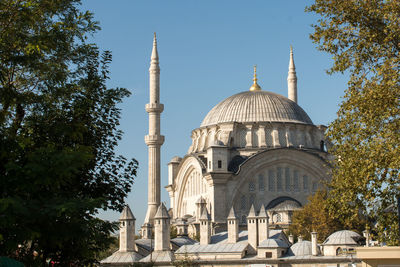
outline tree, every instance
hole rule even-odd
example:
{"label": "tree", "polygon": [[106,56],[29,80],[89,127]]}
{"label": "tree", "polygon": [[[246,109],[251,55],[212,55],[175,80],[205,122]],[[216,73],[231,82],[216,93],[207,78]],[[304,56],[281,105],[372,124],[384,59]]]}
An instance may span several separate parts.
{"label": "tree", "polygon": [[308,201],[306,205],[300,210],[293,212],[292,223],[289,228],[289,232],[297,236],[301,236],[307,240],[311,240],[311,233],[315,231],[318,233],[318,241],[323,242],[329,235],[338,230],[342,229],[342,225],[337,221],[333,220],[329,213],[328,202],[327,204],[328,194],[326,190],[318,190],[315,194],[308,197]]}
{"label": "tree", "polygon": [[390,244],[400,244],[395,212],[385,212],[389,206],[395,205],[399,196],[400,134],[400,2],[396,0],[316,0],[314,4],[305,9],[321,16],[310,38],[317,44],[319,49],[333,55],[334,63],[328,73],[341,72],[348,72],[350,77],[343,101],[338,112],[338,117],[330,126],[327,134],[333,145],[331,152],[337,157],[334,163],[330,207],[336,211],[336,218],[347,224],[358,219],[360,214],[367,216],[374,224],[380,241]]}
{"label": "tree", "polygon": [[117,104],[130,94],[125,88],[110,89],[105,86],[109,74],[108,67],[112,55],[108,52],[100,53],[96,45],[87,42],[87,37],[99,29],[90,12],[79,11],[80,0],[1,0],[0,5],[0,221],[0,250],[2,254],[19,259],[29,266],[37,264],[41,266],[49,259],[62,265],[75,264],[79,265],[94,262],[96,253],[108,248],[114,239],[109,234],[117,228],[117,224],[95,218],[100,209],[109,209],[121,211],[124,205],[124,199],[131,188],[138,164],[134,159],[128,160],[114,152],[123,133],[118,129],[120,114]]}

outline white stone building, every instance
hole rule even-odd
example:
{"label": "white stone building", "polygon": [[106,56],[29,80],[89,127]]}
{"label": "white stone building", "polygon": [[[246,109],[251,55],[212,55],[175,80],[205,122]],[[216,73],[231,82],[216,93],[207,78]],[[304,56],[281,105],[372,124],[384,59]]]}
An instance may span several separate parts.
{"label": "white stone building", "polygon": [[[252,204],[258,209],[264,204],[271,219],[271,227],[279,226],[285,228],[290,224],[292,212],[305,204],[308,196],[317,190],[322,181],[329,179],[328,155],[324,138],[325,126],[315,125],[304,110],[297,103],[297,81],[292,50],[291,48],[288,81],[288,94],[292,99],[272,92],[263,91],[257,83],[256,70],[254,70],[254,82],[250,89],[226,98],[211,109],[198,128],[192,131],[192,144],[184,158],[174,157],[169,164],[169,173],[167,190],[169,194],[173,221],[182,218],[189,219],[189,234],[197,235],[199,219],[203,206],[208,208],[215,232],[226,230],[226,218],[232,205],[239,218],[239,225],[246,225],[246,217]],[[199,204],[200,198],[204,203]]]}
{"label": "white stone building", "polygon": [[[201,266],[271,266],[343,266],[360,263],[353,255],[354,248],[360,245],[363,238],[355,232],[343,231],[334,233],[322,244],[317,244],[317,233],[312,233],[312,241],[303,241],[299,236],[296,244],[292,236],[286,237],[284,230],[290,225],[292,212],[302,208],[310,194],[316,191],[323,182],[330,179],[329,155],[326,151],[327,144],[324,138],[325,126],[315,125],[304,110],[297,103],[297,81],[292,48],[290,52],[288,83],[288,97],[265,91],[258,85],[255,68],[253,82],[250,89],[226,98],[211,109],[198,128],[192,131],[192,143],[185,157],[174,157],[168,165],[168,184],[166,188],[169,194],[171,206],[169,210],[160,202],[160,148],[164,141],[160,127],[160,114],[164,108],[159,99],[160,73],[157,43],[154,37],[150,71],[150,103],[145,106],[149,116],[149,134],[145,138],[149,151],[148,208],[145,221],[141,228],[142,239],[134,240],[135,220],[129,208],[125,209],[121,218],[120,249],[100,263],[105,266],[126,266],[135,262],[152,263],[159,266],[169,265],[174,261],[188,261]],[[178,238],[170,239],[170,226],[176,227]]]}

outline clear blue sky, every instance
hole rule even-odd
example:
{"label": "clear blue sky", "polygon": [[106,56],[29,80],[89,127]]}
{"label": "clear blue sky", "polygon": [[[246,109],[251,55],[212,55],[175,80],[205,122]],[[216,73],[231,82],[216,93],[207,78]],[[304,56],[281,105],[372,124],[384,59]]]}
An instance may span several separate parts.
{"label": "clear blue sky", "polygon": [[[152,44],[153,32],[157,32],[161,72],[161,102],[166,106],[161,118],[161,131],[165,138],[161,154],[161,169],[162,199],[169,207],[169,199],[164,187],[167,183],[167,164],[172,157],[177,155],[183,157],[189,148],[191,131],[199,126],[202,120],[211,108],[222,100],[236,93],[247,90],[252,82],[252,66],[257,64],[259,83],[263,90],[267,90],[287,96],[287,76],[290,44],[293,45],[298,79],[298,97],[300,106],[307,112],[315,124],[328,125],[335,117],[347,84],[345,75],[328,76],[325,71],[333,64],[331,56],[319,51],[309,38],[312,29],[311,24],[316,23],[318,18],[314,14],[305,13],[303,9],[313,1],[286,0],[276,1],[255,0],[247,1],[219,0],[171,0],[143,1],[125,0],[85,0],[81,9],[92,11],[103,29],[93,36],[93,40],[102,50],[111,50],[113,54],[109,87],[126,87],[132,92],[132,96],[121,105],[122,115],[120,128],[125,132],[117,151],[129,158],[135,157],[141,164],[131,192],[126,200],[137,219],[137,229],[143,222],[147,206],[147,147],[143,141],[148,129],[148,117],[144,107],[148,100],[148,71]],[[112,212],[102,212],[99,217],[110,220],[117,220],[120,214]]]}

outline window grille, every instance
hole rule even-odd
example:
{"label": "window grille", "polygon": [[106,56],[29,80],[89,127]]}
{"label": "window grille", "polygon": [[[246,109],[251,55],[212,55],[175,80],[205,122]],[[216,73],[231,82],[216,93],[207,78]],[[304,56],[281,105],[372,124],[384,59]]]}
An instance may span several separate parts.
{"label": "window grille", "polygon": [[282,168],[278,167],[277,170],[277,191],[281,191],[283,190],[282,179]]}
{"label": "window grille", "polygon": [[264,178],[262,174],[259,174],[258,178],[259,182],[259,191],[264,191],[265,189]]}
{"label": "window grille", "polygon": [[241,197],[240,206],[241,204],[241,209],[244,210],[246,209],[246,197],[244,195]]}
{"label": "window grille", "polygon": [[249,206],[254,205],[255,205],[255,195],[253,194],[251,194],[249,198]]}
{"label": "window grille", "polygon": [[294,171],[293,183],[294,191],[298,192],[299,190],[300,192],[299,183],[299,175],[297,170]]}
{"label": "window grille", "polygon": [[307,175],[304,175],[303,178],[303,187],[304,191],[308,191],[309,189],[309,180]]}
{"label": "window grille", "polygon": [[290,174],[290,170],[289,168],[285,168],[285,188],[286,192],[287,192],[291,191],[291,187]]}
{"label": "window grille", "polygon": [[275,183],[274,172],[273,170],[269,170],[268,175],[268,188],[270,192],[275,191]]}
{"label": "window grille", "polygon": [[249,184],[249,191],[251,192],[255,191],[255,185],[254,181],[250,181]]}

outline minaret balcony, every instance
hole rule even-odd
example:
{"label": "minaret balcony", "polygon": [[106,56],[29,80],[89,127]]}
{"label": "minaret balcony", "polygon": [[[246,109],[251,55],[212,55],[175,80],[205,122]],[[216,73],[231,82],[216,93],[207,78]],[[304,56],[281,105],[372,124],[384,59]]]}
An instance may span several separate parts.
{"label": "minaret balcony", "polygon": [[165,137],[162,135],[146,135],[145,137],[145,141],[146,145],[162,145],[164,142]]}
{"label": "minaret balcony", "polygon": [[163,112],[164,108],[164,105],[163,104],[153,103],[149,103],[145,105],[146,112],[151,113],[159,113]]}

